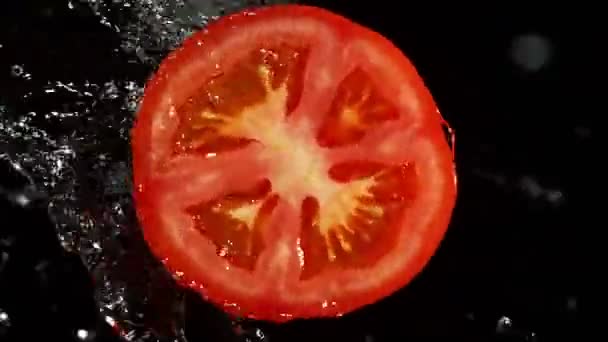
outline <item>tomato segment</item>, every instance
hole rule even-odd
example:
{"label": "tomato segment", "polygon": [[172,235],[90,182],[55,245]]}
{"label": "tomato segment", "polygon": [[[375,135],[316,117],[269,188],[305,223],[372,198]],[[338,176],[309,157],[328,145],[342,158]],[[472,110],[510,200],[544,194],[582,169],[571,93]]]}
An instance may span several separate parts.
{"label": "tomato segment", "polygon": [[[394,230],[400,214],[415,195],[415,174],[410,166],[404,165],[387,168],[378,165],[350,164],[335,166],[333,174],[347,179],[346,183],[322,208],[313,197],[306,198],[302,206],[302,246],[304,254],[304,263],[301,278],[307,279],[319,273],[326,267],[358,267],[371,266],[391,248],[391,241],[396,232]],[[371,169],[376,171],[370,175],[354,179],[352,175],[369,173]]]}
{"label": "tomato segment", "polygon": [[326,147],[333,147],[355,143],[363,137],[366,131],[378,124],[390,120],[399,119],[399,114],[396,108],[377,93],[374,88],[368,75],[360,69],[356,69],[349,74],[340,83],[330,109],[326,117],[317,137],[320,145]]}
{"label": "tomato segment", "polygon": [[278,197],[270,194],[270,182],[263,181],[247,192],[233,193],[227,195],[222,198],[209,201],[188,208],[187,212],[193,216],[196,228],[213,242],[217,248],[217,252],[219,256],[228,258],[232,264],[252,271],[258,256],[264,247],[261,231],[277,203]]}
{"label": "tomato segment", "polygon": [[224,18],[194,36],[162,64],[146,92],[133,135],[135,181],[141,186],[136,198],[144,234],[153,252],[166,262],[168,270],[179,273],[183,282],[232,313],[280,321],[299,317],[332,316],[360,308],[396,291],[421,270],[436,248],[446,228],[455,199],[455,176],[449,148],[442,134],[441,119],[426,89],[405,56],[380,36],[341,17],[316,8],[289,5],[264,8]]}
{"label": "tomato segment", "polygon": [[[252,141],[262,127],[254,126],[258,124],[265,126],[265,119],[272,120],[276,118],[261,118],[267,100],[283,108],[274,109],[274,113],[283,112],[288,115],[298,103],[302,85],[302,70],[306,57],[306,50],[293,48],[283,44],[275,48],[262,47],[253,51],[242,61],[225,74],[219,71],[211,76],[205,85],[189,98],[178,110],[180,117],[184,118],[176,132],[176,153],[194,150],[204,153],[215,153],[240,147]],[[243,108],[252,108],[244,112]]]}

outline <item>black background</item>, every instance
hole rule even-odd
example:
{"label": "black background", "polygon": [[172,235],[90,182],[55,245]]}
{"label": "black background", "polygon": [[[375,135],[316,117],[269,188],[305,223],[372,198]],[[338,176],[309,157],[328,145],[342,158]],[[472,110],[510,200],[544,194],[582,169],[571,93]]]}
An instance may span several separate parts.
{"label": "black background", "polygon": [[[434,96],[441,110],[455,130],[460,194],[447,237],[429,265],[412,284],[387,299],[338,320],[298,322],[280,326],[251,322],[248,326],[261,327],[267,341],[548,341],[577,339],[582,237],[588,232],[586,193],[591,189],[591,137],[597,133],[599,111],[588,109],[588,75],[593,72],[594,23],[592,10],[511,4],[501,7],[446,7],[438,2],[416,7],[388,2],[317,1],[320,5],[345,15],[386,35],[412,59]],[[32,336],[57,341],[75,341],[78,328],[97,332],[92,337],[99,341],[111,341],[116,337],[98,316],[92,296],[92,284],[78,257],[62,252],[41,202],[24,207],[0,197],[0,311],[9,317],[0,324],[0,341],[20,341]],[[41,87],[46,79],[97,80],[126,77],[144,79],[152,72],[147,66],[131,64],[119,48],[121,39],[85,9],[71,12],[64,1],[30,1],[3,1],[0,7],[0,98],[4,104],[21,111],[42,105],[22,102],[24,87],[10,76],[12,64],[23,64],[37,77],[27,87]],[[197,328],[188,332],[192,341],[243,340],[220,313],[193,298],[190,319]],[[518,46],[517,40],[532,34],[542,37],[550,52],[542,69],[530,72],[516,63],[513,51],[534,53],[539,46]],[[16,188],[25,181],[0,162],[2,187]]]}

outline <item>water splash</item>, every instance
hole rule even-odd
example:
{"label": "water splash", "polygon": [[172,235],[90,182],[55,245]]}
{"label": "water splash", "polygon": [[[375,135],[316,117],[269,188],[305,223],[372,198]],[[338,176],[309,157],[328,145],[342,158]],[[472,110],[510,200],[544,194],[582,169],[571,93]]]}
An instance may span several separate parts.
{"label": "water splash", "polygon": [[[43,80],[42,85],[26,86],[16,99],[0,99],[0,161],[25,181],[22,187],[8,189],[0,186],[0,193],[22,207],[36,203],[48,206],[49,217],[55,225],[60,242],[65,249],[79,254],[94,279],[96,300],[102,317],[127,341],[185,341],[183,293],[163,267],[150,253],[141,235],[132,202],[129,135],[142,93],[145,80],[140,75],[101,82],[58,80]],[[98,21],[120,38],[120,47],[129,57],[128,62],[155,68],[167,53],[181,44],[183,39],[218,16],[249,6],[291,1],[113,0],[66,0],[65,5],[68,11],[88,10],[93,12]],[[21,84],[29,84],[41,76],[27,70],[27,65],[14,64],[8,74]],[[73,333],[78,340],[92,340],[94,332],[80,329]],[[249,339],[264,340],[264,334],[258,329],[251,332]],[[8,316],[0,310],[2,325],[10,324]]]}
{"label": "water splash", "polygon": [[[95,295],[101,314],[118,322],[117,329],[126,339],[134,341],[148,341],[173,340],[181,334],[179,310],[182,296],[170,277],[148,251],[139,231],[131,197],[129,158],[129,132],[142,88],[141,82],[133,81],[113,81],[101,84],[50,82],[35,95],[46,94],[50,96],[67,92],[75,95],[82,103],[64,103],[61,110],[30,112],[20,115],[3,105],[0,109],[0,158],[7,160],[9,165],[26,179],[25,187],[4,195],[13,194],[14,202],[25,205],[33,199],[44,199],[51,219],[55,224],[60,242],[65,249],[78,253],[94,278],[96,286]],[[172,313],[162,322],[149,321],[158,312]]]}
{"label": "water splash", "polygon": [[99,18],[101,23],[107,26],[121,36],[121,46],[126,52],[136,55],[141,62],[152,65],[157,65],[167,52],[179,46],[184,39],[195,31],[206,26],[208,22],[226,14],[232,13],[245,7],[293,2],[296,1],[275,0],[173,0],[81,0],[82,3],[87,3]]}

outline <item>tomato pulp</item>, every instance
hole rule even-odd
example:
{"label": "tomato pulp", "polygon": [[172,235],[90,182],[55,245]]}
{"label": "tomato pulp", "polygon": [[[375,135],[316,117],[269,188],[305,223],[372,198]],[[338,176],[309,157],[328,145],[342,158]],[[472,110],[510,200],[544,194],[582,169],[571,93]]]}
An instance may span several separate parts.
{"label": "tomato pulp", "polygon": [[144,235],[152,251],[179,280],[230,313],[265,320],[284,321],[297,318],[338,316],[372,303],[405,286],[425,265],[438,246],[448,226],[456,195],[456,179],[452,155],[442,127],[443,121],[432,98],[410,61],[388,39],[343,17],[318,8],[294,5],[265,7],[224,17],[187,39],[183,45],[167,57],[147,85],[132,135],[135,200]]}

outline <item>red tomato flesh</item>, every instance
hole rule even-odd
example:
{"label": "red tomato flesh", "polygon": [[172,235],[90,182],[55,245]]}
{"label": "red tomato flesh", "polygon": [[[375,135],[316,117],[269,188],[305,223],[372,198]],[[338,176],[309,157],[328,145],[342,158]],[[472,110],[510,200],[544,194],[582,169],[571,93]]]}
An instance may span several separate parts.
{"label": "red tomato flesh", "polygon": [[151,249],[182,284],[191,287],[232,314],[267,320],[284,321],[297,318],[338,316],[372,303],[405,286],[428,262],[446,231],[456,197],[456,178],[450,148],[442,129],[443,122],[432,98],[412,64],[393,44],[379,34],[325,10],[306,6],[288,5],[262,8],[222,18],[197,33],[167,57],[148,84],[132,136],[136,204],[144,235]]}

